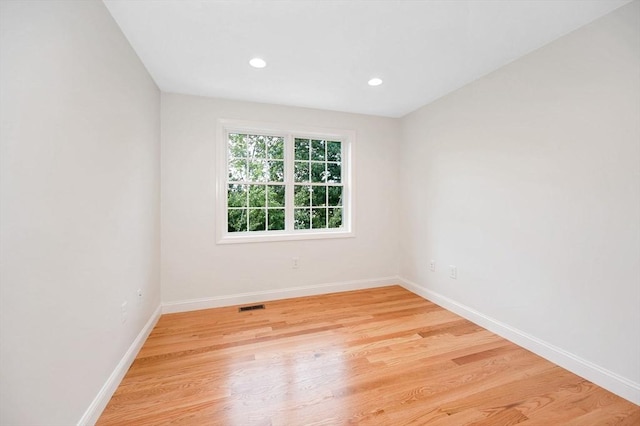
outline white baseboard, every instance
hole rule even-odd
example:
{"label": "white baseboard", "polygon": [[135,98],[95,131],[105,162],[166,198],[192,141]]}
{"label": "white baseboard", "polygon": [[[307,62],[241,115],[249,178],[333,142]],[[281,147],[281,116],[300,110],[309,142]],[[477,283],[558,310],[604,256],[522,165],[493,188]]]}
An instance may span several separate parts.
{"label": "white baseboard", "polygon": [[360,280],[305,286],[287,288],[275,290],[262,291],[188,300],[162,303],[162,314],[171,313],[182,312],[228,306],[299,297],[356,290],[399,284],[398,276],[375,279]]}
{"label": "white baseboard", "polygon": [[161,311],[161,306],[158,306],[118,364],[88,408],[78,423],[78,426],[85,426],[94,425],[119,385],[152,330],[160,317]]}
{"label": "white baseboard", "polygon": [[398,277],[397,282],[408,290],[459,315],[536,354],[636,404],[640,406],[640,384],[631,381],[593,363],[522,331],[485,315],[465,305],[459,303],[438,293],[420,286],[408,280]]}

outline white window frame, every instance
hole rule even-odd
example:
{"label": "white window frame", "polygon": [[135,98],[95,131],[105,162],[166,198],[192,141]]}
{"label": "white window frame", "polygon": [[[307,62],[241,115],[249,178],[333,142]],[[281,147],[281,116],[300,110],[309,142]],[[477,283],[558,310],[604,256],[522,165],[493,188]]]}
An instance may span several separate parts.
{"label": "white window frame", "polygon": [[[355,215],[354,190],[355,186],[354,177],[356,131],[349,130],[258,122],[232,119],[219,119],[217,125],[216,160],[216,243],[222,244],[245,243],[355,237],[354,219]],[[285,137],[285,210],[293,212],[293,195],[294,181],[293,174],[294,138],[301,138],[334,140],[342,142],[341,181],[343,185],[343,227],[334,229],[326,228],[297,230],[293,229],[292,213],[287,215],[286,229],[281,231],[264,231],[228,232],[227,225],[228,151],[228,133],[259,134]]]}

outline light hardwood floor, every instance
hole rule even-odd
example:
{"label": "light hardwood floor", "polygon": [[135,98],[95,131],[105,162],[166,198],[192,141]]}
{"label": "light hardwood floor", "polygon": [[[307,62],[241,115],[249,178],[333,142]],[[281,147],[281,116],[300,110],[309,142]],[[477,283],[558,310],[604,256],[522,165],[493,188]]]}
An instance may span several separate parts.
{"label": "light hardwood floor", "polygon": [[162,316],[99,420],[97,425],[148,425],[171,424],[196,425],[343,425],[357,423],[373,425],[545,425],[640,425],[640,407],[614,395],[593,384],[398,286],[268,302],[265,310],[238,312],[237,306]]}

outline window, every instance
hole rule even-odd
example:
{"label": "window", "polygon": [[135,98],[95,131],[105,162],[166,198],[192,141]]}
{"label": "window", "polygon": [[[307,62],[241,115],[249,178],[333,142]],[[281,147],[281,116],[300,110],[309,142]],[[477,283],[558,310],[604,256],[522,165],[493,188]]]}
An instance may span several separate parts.
{"label": "window", "polygon": [[217,232],[218,242],[223,243],[346,237],[353,235],[353,205],[351,199],[353,184],[351,179],[354,136],[353,132],[324,129],[294,128],[290,126],[278,126],[227,120],[221,120],[219,124],[218,144],[217,205],[218,221]]}

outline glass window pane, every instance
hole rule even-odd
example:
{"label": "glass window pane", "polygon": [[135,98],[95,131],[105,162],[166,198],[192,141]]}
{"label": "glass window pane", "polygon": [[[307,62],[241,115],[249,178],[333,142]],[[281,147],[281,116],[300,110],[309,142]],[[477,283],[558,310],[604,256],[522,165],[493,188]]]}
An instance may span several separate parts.
{"label": "glass window pane", "polygon": [[296,185],[294,188],[294,207],[307,207],[311,205],[310,200],[311,186],[306,186]]}
{"label": "glass window pane", "polygon": [[284,161],[268,161],[269,171],[269,176],[268,180],[274,182],[284,182]]}
{"label": "glass window pane", "polygon": [[267,202],[269,207],[284,207],[285,201],[285,185],[273,185],[267,187]]}
{"label": "glass window pane", "polygon": [[246,167],[247,163],[246,160],[230,160],[228,168],[229,168],[229,174],[228,172],[229,181],[245,181],[247,176],[246,171]]}
{"label": "glass window pane", "polygon": [[247,203],[247,189],[245,185],[229,184],[228,186],[227,199],[227,207],[246,207]]}
{"label": "glass window pane", "polygon": [[311,163],[311,182],[324,182],[325,180],[325,163]]}
{"label": "glass window pane", "polygon": [[327,208],[312,208],[312,228],[318,229],[327,227]]}
{"label": "glass window pane", "polygon": [[284,138],[280,137],[267,137],[267,150],[268,158],[273,159],[284,159]]}
{"label": "glass window pane", "polygon": [[266,158],[266,141],[267,137],[262,135],[247,135],[248,142],[247,144],[249,157],[252,158],[262,159]]}
{"label": "glass window pane", "polygon": [[325,206],[326,204],[326,187],[324,186],[314,186],[312,189],[312,205],[315,206]]}
{"label": "glass window pane", "polygon": [[295,229],[310,229],[310,209],[295,209],[294,214],[294,223]]}
{"label": "glass window pane", "polygon": [[321,161],[325,161],[325,141],[323,140],[312,140],[311,143],[311,160]]}
{"label": "glass window pane", "polygon": [[264,231],[266,228],[266,209],[249,209],[249,214],[248,227],[249,231]]}
{"label": "glass window pane", "polygon": [[228,141],[228,152],[229,158],[245,158],[247,155],[247,150],[246,135],[234,133],[230,133]]}
{"label": "glass window pane", "polygon": [[340,163],[328,163],[327,166],[327,182],[336,183],[340,183],[341,181],[341,167]]}
{"label": "glass window pane", "polygon": [[264,182],[268,180],[268,165],[266,161],[260,160],[249,160],[248,166],[249,170],[249,181]]}
{"label": "glass window pane", "polygon": [[247,231],[247,209],[228,209],[228,232],[242,232]]}
{"label": "glass window pane", "polygon": [[316,229],[327,228],[327,209],[322,208],[320,209],[311,209],[311,227]]}
{"label": "glass window pane", "polygon": [[249,207],[264,207],[266,204],[266,193],[264,185],[249,185]]}
{"label": "glass window pane", "polygon": [[309,139],[301,139],[295,138],[295,160],[309,160]]}
{"label": "glass window pane", "polygon": [[294,180],[297,182],[309,182],[309,174],[310,162],[304,162],[296,161],[294,164]]}
{"label": "glass window pane", "polygon": [[327,142],[327,161],[331,161],[340,162],[342,161],[341,154],[341,142],[332,141],[328,141],[330,142]]}
{"label": "glass window pane", "polygon": [[328,227],[331,228],[341,228],[342,226],[342,209],[340,208],[332,208],[328,209]]}
{"label": "glass window pane", "polygon": [[328,190],[328,205],[331,206],[342,206],[342,187],[340,186],[329,186],[327,192]]}
{"label": "glass window pane", "polygon": [[285,211],[282,209],[269,209],[267,213],[268,215],[268,230],[285,230]]}

